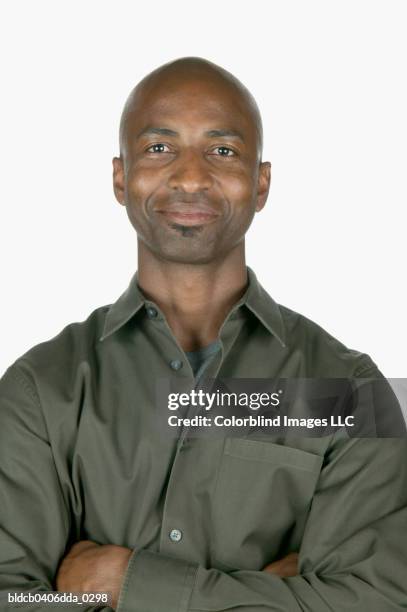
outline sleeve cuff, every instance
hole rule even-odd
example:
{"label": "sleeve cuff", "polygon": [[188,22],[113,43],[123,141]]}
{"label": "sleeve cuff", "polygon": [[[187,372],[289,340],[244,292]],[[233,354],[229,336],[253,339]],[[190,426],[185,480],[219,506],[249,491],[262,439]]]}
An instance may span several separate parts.
{"label": "sleeve cuff", "polygon": [[187,612],[189,602],[194,584],[198,566],[184,561],[155,552],[144,550],[135,550],[131,556],[123,582],[116,610],[118,612]]}

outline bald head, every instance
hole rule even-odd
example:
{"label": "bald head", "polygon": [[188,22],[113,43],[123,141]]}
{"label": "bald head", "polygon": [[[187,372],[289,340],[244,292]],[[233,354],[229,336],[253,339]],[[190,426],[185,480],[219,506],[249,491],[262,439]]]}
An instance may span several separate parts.
{"label": "bald head", "polygon": [[199,57],[186,57],[167,63],[150,73],[139,82],[131,92],[127,100],[121,117],[120,128],[120,154],[125,157],[130,126],[147,105],[161,96],[163,109],[165,106],[165,99],[174,95],[181,96],[183,92],[195,91],[197,100],[205,96],[212,100],[213,104],[225,109],[228,105],[236,111],[248,122],[255,135],[258,160],[261,160],[263,140],[262,122],[259,110],[255,100],[249,91],[237,78],[227,71],[213,63]]}
{"label": "bald head", "polygon": [[271,164],[261,159],[262,128],[259,110],[251,94],[239,80],[225,70],[208,61],[198,58],[183,58],[160,67],[145,77],[131,92],[122,115],[120,129],[120,157],[113,158],[113,179],[115,195],[119,203],[125,206],[130,220],[138,235],[139,257],[157,260],[192,265],[217,264],[228,255],[243,262],[244,238],[255,214],[264,207],[270,186]]}

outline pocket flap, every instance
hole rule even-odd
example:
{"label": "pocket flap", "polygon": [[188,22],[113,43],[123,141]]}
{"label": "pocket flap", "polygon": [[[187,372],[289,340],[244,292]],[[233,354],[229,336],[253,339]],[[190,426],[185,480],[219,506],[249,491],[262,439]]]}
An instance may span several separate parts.
{"label": "pocket flap", "polygon": [[323,460],[323,457],[295,448],[267,442],[257,441],[239,438],[227,438],[225,442],[224,454],[239,458],[260,461],[275,463],[289,466],[308,471],[320,471]]}

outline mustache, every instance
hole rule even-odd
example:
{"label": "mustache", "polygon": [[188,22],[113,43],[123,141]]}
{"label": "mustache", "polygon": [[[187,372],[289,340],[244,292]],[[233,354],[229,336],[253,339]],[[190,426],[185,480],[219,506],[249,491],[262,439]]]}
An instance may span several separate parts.
{"label": "mustache", "polygon": [[189,193],[183,193],[171,194],[169,198],[167,199],[168,203],[177,202],[181,201],[188,204],[203,203],[208,203],[212,199],[207,197],[209,196],[203,192]]}
{"label": "mustache", "polygon": [[183,205],[200,206],[210,208],[216,211],[220,211],[223,206],[223,199],[211,196],[204,192],[187,193],[178,191],[164,195],[153,197],[149,200],[149,205],[155,208],[171,208],[181,204]]}

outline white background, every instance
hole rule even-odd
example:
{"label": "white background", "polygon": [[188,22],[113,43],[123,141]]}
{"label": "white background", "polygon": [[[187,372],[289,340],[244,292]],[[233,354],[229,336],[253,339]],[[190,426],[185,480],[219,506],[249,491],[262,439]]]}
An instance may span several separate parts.
{"label": "white background", "polygon": [[123,208],[115,202],[111,185],[111,157],[118,153],[118,123],[125,97],[137,81],[160,64],[184,55],[200,55],[225,67],[243,81],[256,97],[263,115],[265,134],[265,158],[273,162],[273,187],[266,208],[257,215],[247,238],[248,262],[273,298],[313,319],[348,346],[369,353],[388,377],[407,377],[405,350],[407,342],[406,320],[405,237],[407,130],[406,60],[407,52],[405,1],[278,1],[267,0],[202,2],[155,0],[151,2],[14,0],[1,6],[1,168],[0,251],[1,261],[0,372],[31,346],[55,335],[68,323],[86,318],[95,307],[112,302],[123,292],[136,268],[136,237]]}

